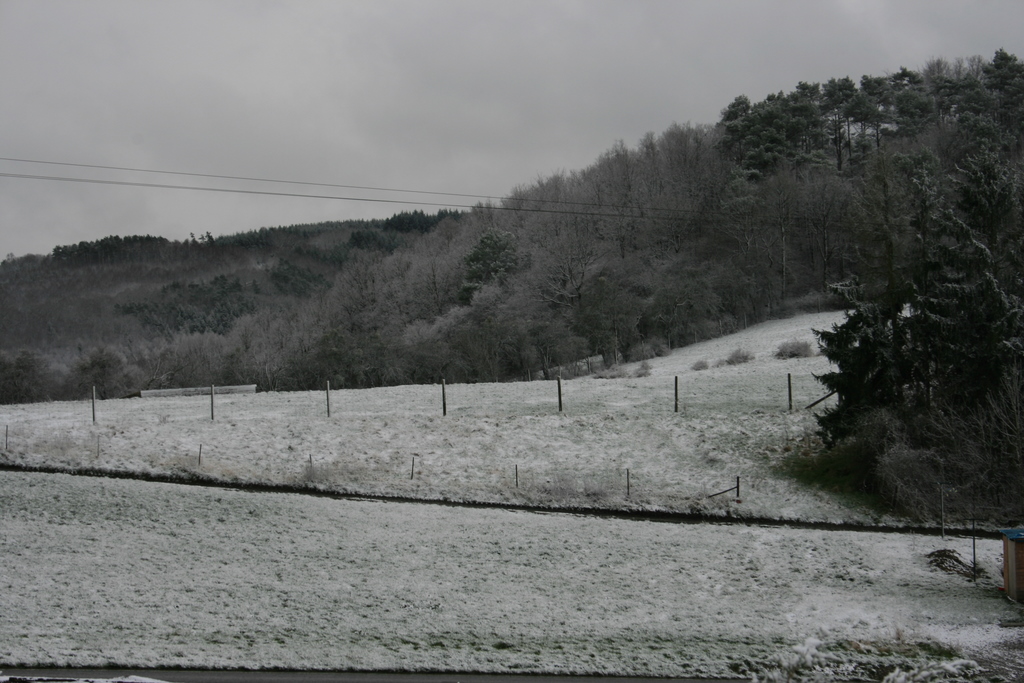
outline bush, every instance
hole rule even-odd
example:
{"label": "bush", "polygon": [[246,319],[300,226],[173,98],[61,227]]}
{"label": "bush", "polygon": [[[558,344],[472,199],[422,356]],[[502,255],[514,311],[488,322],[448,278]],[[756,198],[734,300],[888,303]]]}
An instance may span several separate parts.
{"label": "bush", "polygon": [[[881,493],[894,506],[919,519],[938,519],[940,513],[940,487],[942,483],[943,464],[941,455],[932,449],[913,447],[902,439],[894,439],[878,457],[873,476]],[[946,502],[949,513],[963,509],[960,495],[951,495]],[[953,494],[953,489],[946,492]]]}
{"label": "bush", "polygon": [[128,378],[126,373],[124,359],[117,353],[107,347],[99,347],[94,349],[86,356],[81,357],[76,363],[71,377],[71,381],[79,396],[86,394],[95,386],[98,398],[103,399],[122,397],[128,393]]}
{"label": "bush", "polygon": [[49,372],[40,356],[28,351],[22,351],[17,357],[12,359],[0,351],[0,404],[28,403],[43,400],[47,395],[50,383]]}
{"label": "bush", "polygon": [[708,369],[709,365],[706,360],[702,359],[695,362],[690,368],[694,371],[702,371]]}
{"label": "bush", "polygon": [[785,468],[788,473],[802,483],[814,486],[833,493],[848,494],[870,494],[875,492],[873,465],[875,459],[867,444],[857,440],[851,440],[822,452],[812,447],[799,449],[787,458]]}
{"label": "bush", "polygon": [[806,358],[815,355],[809,341],[789,340],[780,344],[776,352],[775,357],[780,359],[801,358]]}
{"label": "bush", "polygon": [[725,363],[729,365],[737,365],[749,362],[754,359],[754,354],[744,349],[737,348],[725,359]]}
{"label": "bush", "polygon": [[635,372],[635,377],[646,377],[650,375],[651,371],[651,367],[647,360],[643,360]]}
{"label": "bush", "polygon": [[626,377],[628,372],[620,365],[613,365],[613,366],[594,372],[594,377],[598,379],[617,379]]}
{"label": "bush", "polygon": [[659,337],[652,337],[632,347],[628,352],[627,359],[630,362],[635,362],[644,361],[656,357],[661,357],[667,355],[671,351],[666,341]]}
{"label": "bush", "polygon": [[1024,516],[1024,368],[1012,365],[999,389],[993,391],[981,406],[968,410],[936,409],[914,415],[912,425],[904,427],[894,417],[889,420],[897,426],[882,431],[884,441],[875,436],[875,449],[878,453],[876,475],[880,489],[898,507],[921,518],[938,517],[941,492],[945,493],[946,512],[963,516],[973,515],[976,508],[996,518],[1018,519]]}

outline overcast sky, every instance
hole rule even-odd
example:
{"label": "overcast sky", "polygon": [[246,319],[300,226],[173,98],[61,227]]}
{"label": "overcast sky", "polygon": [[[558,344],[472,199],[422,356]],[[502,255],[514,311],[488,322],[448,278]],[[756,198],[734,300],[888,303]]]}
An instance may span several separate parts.
{"label": "overcast sky", "polygon": [[[743,93],[756,100],[799,83],[922,67],[930,57],[991,57],[999,47],[1024,58],[1024,3],[1019,0],[745,0],[363,0],[152,0],[0,0],[0,157],[43,161],[498,197],[555,171],[586,167],[619,139],[632,147],[648,130],[659,134],[674,122],[713,123],[731,99]],[[176,239],[304,222],[385,216],[430,205],[203,192],[0,177],[0,254],[49,253],[54,246],[113,235],[150,234]],[[247,182],[0,161],[0,173],[81,178],[472,205],[476,198]]]}

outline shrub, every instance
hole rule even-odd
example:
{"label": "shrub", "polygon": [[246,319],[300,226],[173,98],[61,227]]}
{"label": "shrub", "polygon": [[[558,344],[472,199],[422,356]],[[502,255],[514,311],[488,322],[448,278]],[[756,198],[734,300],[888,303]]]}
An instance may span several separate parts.
{"label": "shrub", "polygon": [[50,382],[50,373],[41,357],[29,351],[23,351],[15,358],[11,358],[0,351],[0,404],[26,403],[42,400],[47,395]]}
{"label": "shrub", "polygon": [[869,494],[874,491],[873,478],[873,455],[868,449],[868,445],[861,441],[851,440],[828,450],[818,450],[816,443],[814,448],[801,448],[790,454],[786,460],[785,469],[789,474],[802,483],[818,487],[834,493],[849,494]]}
{"label": "shrub", "polygon": [[694,371],[702,371],[708,369],[709,365],[706,360],[702,359],[695,362],[690,368]]}
{"label": "shrub", "polygon": [[729,365],[737,365],[749,362],[754,359],[754,354],[744,349],[737,348],[725,359],[725,363]]}
{"label": "shrub", "polygon": [[651,367],[647,360],[643,360],[635,372],[635,377],[646,377],[650,375],[651,371]]}
{"label": "shrub", "polygon": [[626,377],[627,373],[621,365],[613,365],[613,366],[594,372],[594,377],[598,379],[617,379]]}
{"label": "shrub", "polygon": [[780,344],[775,354],[776,358],[782,359],[799,358],[804,358],[813,356],[814,352],[809,341],[789,340]]}
{"label": "shrub", "polygon": [[659,337],[652,337],[632,347],[627,354],[627,360],[630,362],[637,362],[667,355],[671,350],[665,340]]}
{"label": "shrub", "polygon": [[[969,410],[937,409],[913,414],[913,424],[900,423],[898,415],[891,415],[885,429],[872,424],[875,433],[871,436],[877,459],[875,474],[879,488],[896,506],[920,518],[938,518],[943,495],[947,513],[970,516],[975,508],[993,516],[1014,519],[1024,515],[1024,369],[1013,365],[998,390],[992,392],[981,406]],[[866,429],[859,424],[853,438],[861,438]]]}
{"label": "shrub", "polygon": [[75,364],[71,377],[72,382],[79,395],[89,392],[91,388],[95,386],[98,398],[103,399],[120,397],[128,394],[128,378],[123,357],[109,348],[103,347],[94,348],[87,356],[81,357]]}

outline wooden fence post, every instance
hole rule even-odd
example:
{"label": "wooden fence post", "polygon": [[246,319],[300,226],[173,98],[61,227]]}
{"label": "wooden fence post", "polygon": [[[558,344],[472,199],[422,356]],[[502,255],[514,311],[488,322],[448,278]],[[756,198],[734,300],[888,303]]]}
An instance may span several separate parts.
{"label": "wooden fence post", "polygon": [[978,569],[977,563],[976,540],[977,539],[976,532],[976,520],[972,520],[972,563],[973,579],[976,584]]}
{"label": "wooden fence post", "polygon": [[96,424],[96,387],[92,386],[91,402],[92,404],[92,422]]}
{"label": "wooden fence post", "polygon": [[678,376],[675,376],[674,381],[674,412],[679,413],[679,380]]}
{"label": "wooden fence post", "polygon": [[558,411],[560,414],[563,410],[562,390],[561,377],[560,373],[557,379],[558,403]]}
{"label": "wooden fence post", "polygon": [[788,397],[788,405],[790,413],[793,409],[793,396],[792,381],[792,377],[791,373],[787,373]]}
{"label": "wooden fence post", "polygon": [[442,415],[447,416],[446,388],[446,383],[445,378],[442,377],[441,385],[442,391]]}
{"label": "wooden fence post", "polygon": [[214,385],[211,385],[210,394],[211,421],[215,419],[214,414],[214,397],[215,389]]}
{"label": "wooden fence post", "polygon": [[331,414],[330,409],[330,383],[327,379],[326,386],[326,403],[327,417],[329,418]]}
{"label": "wooden fence post", "polygon": [[944,484],[940,482],[940,515],[941,537],[944,541],[945,538],[945,515],[944,492]]}

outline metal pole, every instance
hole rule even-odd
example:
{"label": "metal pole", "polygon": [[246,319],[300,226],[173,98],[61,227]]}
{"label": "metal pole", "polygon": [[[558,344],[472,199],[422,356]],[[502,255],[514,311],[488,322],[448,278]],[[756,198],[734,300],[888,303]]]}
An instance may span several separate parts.
{"label": "metal pole", "polygon": [[92,422],[95,423],[96,421],[96,388],[94,385],[92,388]]}
{"label": "metal pole", "polygon": [[679,380],[678,376],[675,376],[674,381],[674,412],[679,413]]}
{"label": "metal pole", "polygon": [[788,399],[789,411],[793,411],[793,398],[792,381],[792,377],[791,373],[787,373]]}
{"label": "metal pole", "polygon": [[442,378],[441,384],[442,390],[442,411],[443,417],[447,415],[446,389],[446,383],[445,378]]}
{"label": "metal pole", "polygon": [[214,385],[211,385],[210,396],[211,420],[215,420],[214,413],[214,397],[215,389]]}
{"label": "metal pole", "polygon": [[329,379],[326,383],[326,401],[327,417],[330,417],[330,384]]}
{"label": "metal pole", "polygon": [[557,379],[558,399],[558,411],[561,413],[563,410],[562,391],[561,378],[560,374]]}
{"label": "metal pole", "polygon": [[629,468],[626,469],[627,481],[627,497],[631,496],[630,495],[631,490],[630,481],[630,472]]}
{"label": "metal pole", "polygon": [[736,481],[736,496],[738,500],[741,496],[740,495],[740,478],[741,477],[737,476]]}

